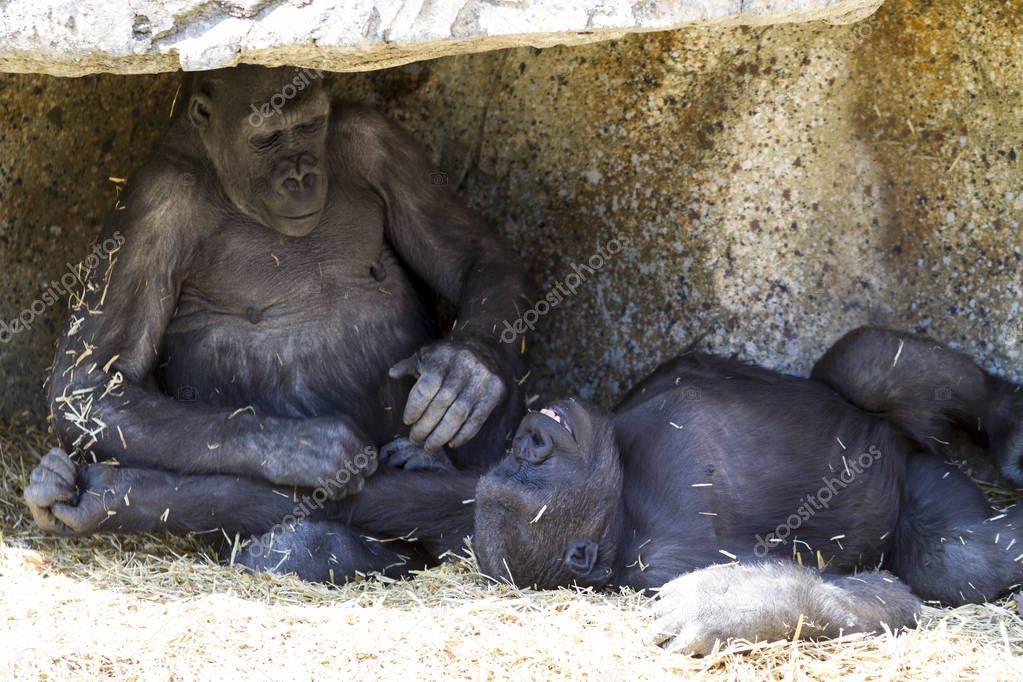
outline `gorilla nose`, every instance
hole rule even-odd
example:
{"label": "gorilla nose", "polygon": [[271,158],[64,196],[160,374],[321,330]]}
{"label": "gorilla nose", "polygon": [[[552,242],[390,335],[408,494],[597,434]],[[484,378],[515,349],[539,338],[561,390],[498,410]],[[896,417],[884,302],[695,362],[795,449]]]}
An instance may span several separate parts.
{"label": "gorilla nose", "polygon": [[304,194],[314,190],[321,174],[317,170],[316,159],[307,154],[285,159],[278,173],[279,186],[285,193],[296,195]]}
{"label": "gorilla nose", "polygon": [[307,173],[300,176],[294,175],[285,178],[282,186],[285,191],[292,194],[298,194],[313,190],[319,175],[312,173]]}
{"label": "gorilla nose", "polygon": [[534,464],[540,464],[552,455],[554,448],[553,438],[543,429],[531,428],[519,434],[514,443],[514,455],[519,460]]}

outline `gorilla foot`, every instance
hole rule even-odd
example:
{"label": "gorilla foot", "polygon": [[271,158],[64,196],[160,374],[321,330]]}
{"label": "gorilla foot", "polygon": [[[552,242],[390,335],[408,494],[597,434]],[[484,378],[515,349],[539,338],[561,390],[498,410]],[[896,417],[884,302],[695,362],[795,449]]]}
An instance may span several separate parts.
{"label": "gorilla foot", "polygon": [[406,548],[403,543],[387,543],[361,535],[357,530],[337,521],[315,521],[304,519],[290,525],[281,524],[264,534],[253,537],[232,556],[232,547],[224,548],[221,559],[255,572],[264,572],[282,575],[291,573],[306,581],[342,584],[361,575],[377,572],[392,578],[406,577],[412,570],[422,570],[426,565],[415,551],[403,552]]}
{"label": "gorilla foot", "polygon": [[816,571],[786,562],[713,566],[682,575],[663,586],[654,608],[656,619],[651,628],[652,640],[669,650],[694,655],[707,655],[719,643],[735,638],[753,642],[789,639],[796,635],[803,639],[838,636],[855,632],[873,632],[915,625],[920,603],[905,584],[886,574],[874,572],[851,576],[823,576]]}
{"label": "gorilla foot", "polygon": [[653,607],[656,619],[651,627],[650,636],[653,642],[671,651],[692,655],[706,655],[712,652],[716,644],[724,645],[730,638],[740,638],[751,642],[780,640],[790,636],[799,621],[806,576],[790,570],[788,566],[773,570],[764,567],[734,564],[706,568],[682,575],[663,586]]}
{"label": "gorilla foot", "polygon": [[89,535],[99,529],[102,523],[116,513],[112,510],[128,492],[129,488],[117,467],[104,464],[87,465],[79,474],[74,464],[65,452],[59,449],[52,449],[41,461],[31,474],[29,483],[24,492],[25,500],[38,526],[47,533],[69,537]]}

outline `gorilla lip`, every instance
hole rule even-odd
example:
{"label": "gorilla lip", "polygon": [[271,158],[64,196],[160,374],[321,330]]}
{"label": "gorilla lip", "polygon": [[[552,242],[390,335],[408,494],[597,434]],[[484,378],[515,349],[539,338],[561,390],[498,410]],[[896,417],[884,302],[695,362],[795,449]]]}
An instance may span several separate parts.
{"label": "gorilla lip", "polygon": [[299,216],[281,216],[289,220],[304,220],[312,217],[318,215],[321,211],[314,211],[314,212]]}
{"label": "gorilla lip", "polygon": [[574,432],[568,419],[562,412],[555,407],[545,407],[540,410],[540,413],[556,422],[571,434],[574,435]]}

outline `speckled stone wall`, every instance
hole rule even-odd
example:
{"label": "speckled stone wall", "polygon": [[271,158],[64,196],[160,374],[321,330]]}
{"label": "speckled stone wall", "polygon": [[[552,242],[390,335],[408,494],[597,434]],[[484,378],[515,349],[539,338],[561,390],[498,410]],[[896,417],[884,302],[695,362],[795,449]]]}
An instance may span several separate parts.
{"label": "speckled stone wall", "polygon": [[[704,348],[741,355],[782,370],[804,373],[827,344],[857,324],[882,323],[936,335],[977,356],[989,368],[1021,380],[1023,203],[1023,2],[889,2],[873,18],[851,26],[802,25],[749,29],[692,29],[576,48],[521,49],[438,60],[375,73],[337,76],[336,92],[377,105],[425,141],[453,185],[508,239],[558,303],[539,319],[535,360],[536,391],[545,396],[572,392],[607,402],[658,362],[700,338]],[[91,252],[88,245],[115,196],[109,177],[124,177],[150,153],[164,128],[177,83],[176,77],[89,77],[77,80],[0,75],[0,322],[7,322],[45,295],[45,286]],[[5,381],[0,412],[42,414],[41,386],[65,312],[54,305],[33,316],[33,328],[0,345],[0,371]]]}

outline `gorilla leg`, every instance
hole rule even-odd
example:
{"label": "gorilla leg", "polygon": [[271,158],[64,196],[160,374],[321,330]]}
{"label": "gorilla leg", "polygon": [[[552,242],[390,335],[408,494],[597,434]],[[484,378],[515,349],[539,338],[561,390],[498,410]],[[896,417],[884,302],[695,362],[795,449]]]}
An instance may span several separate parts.
{"label": "gorilla leg", "polygon": [[959,470],[925,453],[909,456],[899,519],[893,541],[891,569],[921,597],[952,605],[990,600],[1002,595],[1023,578],[1023,508],[1015,506],[1005,513],[994,513],[978,488]]}
{"label": "gorilla leg", "polygon": [[960,429],[991,452],[1004,476],[1019,485],[1023,485],[1023,394],[1020,387],[988,374],[968,357],[921,336],[885,329],[865,327],[852,331],[836,343],[815,365],[810,377],[829,386],[862,409],[885,414],[922,444],[933,450],[937,444],[951,442],[954,429]]}
{"label": "gorilla leg", "polygon": [[[359,573],[379,571],[395,578],[432,563],[446,551],[459,548],[465,536],[471,533],[473,506],[466,503],[474,494],[477,475],[457,472],[404,473],[384,470],[369,479],[361,493],[339,500],[328,499],[326,491],[274,487],[261,481],[229,476],[183,474],[94,463],[78,469],[64,452],[56,449],[45,455],[25,491],[25,498],[38,525],[48,532],[68,536],[85,536],[96,532],[137,533],[160,531],[199,532],[218,530],[214,542],[223,536],[252,536],[239,554],[234,546],[223,549],[225,554],[233,553],[236,562],[257,570],[291,571],[308,580],[340,582]],[[415,533],[416,545],[396,539]]]}
{"label": "gorilla leg", "polygon": [[230,534],[241,533],[246,535],[264,530],[293,512],[296,506],[290,488],[277,488],[261,481],[226,475],[181,474],[150,469],[142,469],[99,463],[78,468],[62,450],[54,449],[48,453],[34,471],[24,493],[26,501],[38,525],[47,532],[67,536],[86,536],[97,532],[138,533],[166,531],[197,532],[221,529]]}
{"label": "gorilla leg", "polygon": [[377,572],[392,578],[406,577],[412,571],[435,565],[446,552],[459,549],[472,530],[474,507],[471,503],[475,490],[477,474],[452,471],[401,472],[384,468],[368,480],[360,493],[342,500],[332,501],[322,509],[309,510],[296,504],[292,514],[258,536],[252,536],[240,552],[231,547],[233,563],[244,565],[253,570],[295,574],[308,581],[339,583],[357,576]]}
{"label": "gorilla leg", "polygon": [[408,576],[412,570],[421,570],[435,563],[422,549],[411,543],[396,539],[374,537],[338,521],[307,519],[288,524],[281,524],[259,536],[254,536],[240,548],[226,548],[221,555],[223,559],[255,571],[282,574],[293,573],[303,580],[339,584],[360,575],[377,572],[394,579]]}

